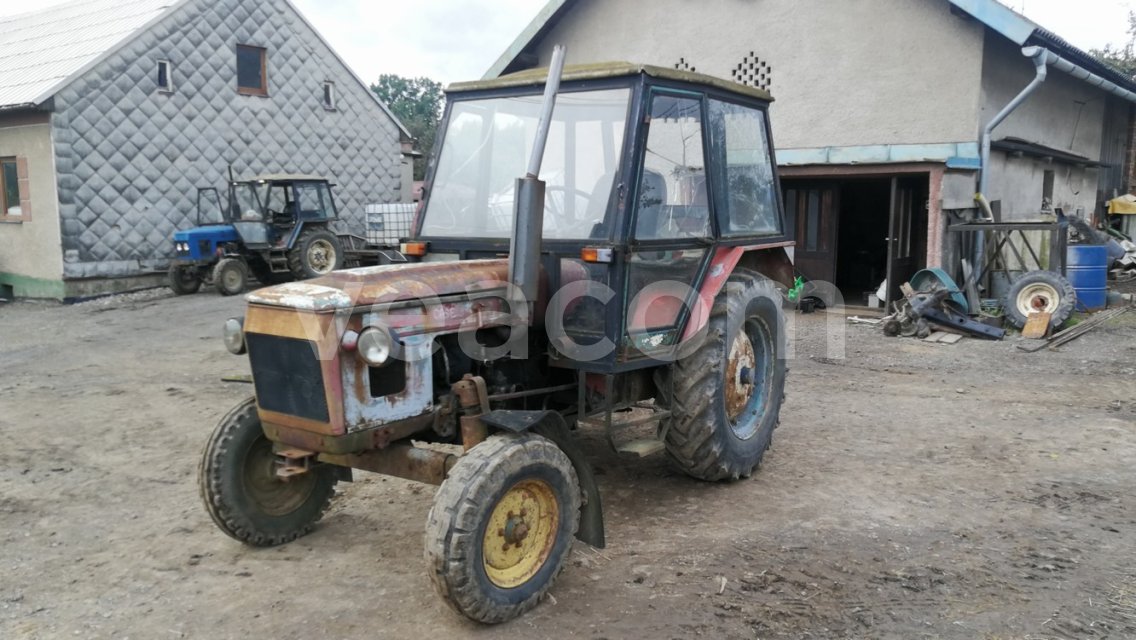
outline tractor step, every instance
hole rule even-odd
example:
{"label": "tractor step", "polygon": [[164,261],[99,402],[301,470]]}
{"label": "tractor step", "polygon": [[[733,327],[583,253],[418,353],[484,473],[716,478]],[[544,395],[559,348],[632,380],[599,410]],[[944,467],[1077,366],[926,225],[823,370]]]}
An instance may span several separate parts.
{"label": "tractor step", "polygon": [[616,450],[618,453],[634,455],[643,458],[650,456],[663,451],[665,447],[664,443],[660,440],[656,438],[645,438],[628,442],[618,446]]}

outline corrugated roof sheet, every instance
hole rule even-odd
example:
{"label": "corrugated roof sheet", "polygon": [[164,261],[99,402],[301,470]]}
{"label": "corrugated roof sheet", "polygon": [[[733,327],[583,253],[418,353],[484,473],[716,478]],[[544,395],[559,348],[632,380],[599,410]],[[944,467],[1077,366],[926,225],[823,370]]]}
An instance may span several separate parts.
{"label": "corrugated roof sheet", "polygon": [[51,96],[60,85],[178,4],[180,0],[77,0],[38,11],[0,18],[0,108],[38,104]]}

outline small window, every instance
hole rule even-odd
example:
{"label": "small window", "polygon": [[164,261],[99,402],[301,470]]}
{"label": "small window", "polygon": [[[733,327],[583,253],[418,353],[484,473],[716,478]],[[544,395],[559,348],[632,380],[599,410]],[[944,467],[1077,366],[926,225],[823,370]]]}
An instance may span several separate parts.
{"label": "small window", "polygon": [[157,72],[157,84],[159,91],[173,93],[173,87],[172,78],[171,74],[172,70],[170,62],[165,60],[159,60]]}
{"label": "small window", "polygon": [[16,158],[0,158],[0,208],[0,219],[9,217],[20,218],[25,214],[21,202],[18,166]]}
{"label": "small window", "polygon": [[327,81],[322,84],[322,103],[324,108],[328,110],[336,110],[336,102],[335,83]]}
{"label": "small window", "polygon": [[237,76],[238,92],[243,94],[265,96],[267,95],[266,59],[266,48],[246,45],[237,45]]}

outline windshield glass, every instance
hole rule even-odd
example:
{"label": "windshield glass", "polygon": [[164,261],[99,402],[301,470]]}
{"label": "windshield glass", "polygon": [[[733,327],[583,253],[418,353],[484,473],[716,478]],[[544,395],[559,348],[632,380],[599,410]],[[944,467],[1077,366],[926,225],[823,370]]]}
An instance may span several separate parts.
{"label": "windshield glass", "polygon": [[[434,177],[421,233],[425,236],[466,237],[508,237],[512,232],[515,180],[524,175],[538,125],[542,96],[534,95],[458,102],[453,105]],[[608,236],[604,222],[619,163],[631,89],[619,89],[559,94],[543,159],[540,178],[546,182],[544,237],[550,239],[584,239]]]}

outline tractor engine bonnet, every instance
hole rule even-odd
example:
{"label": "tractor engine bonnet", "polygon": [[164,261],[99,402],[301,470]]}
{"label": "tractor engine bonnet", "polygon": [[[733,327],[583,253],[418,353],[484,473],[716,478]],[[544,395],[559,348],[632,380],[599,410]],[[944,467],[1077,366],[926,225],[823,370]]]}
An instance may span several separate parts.
{"label": "tractor engine bonnet", "polygon": [[251,303],[315,312],[330,312],[416,300],[428,305],[437,300],[476,294],[480,292],[503,289],[508,286],[508,260],[504,259],[386,265],[337,271],[327,276],[301,282],[288,283],[258,290],[250,294],[247,299]]}

